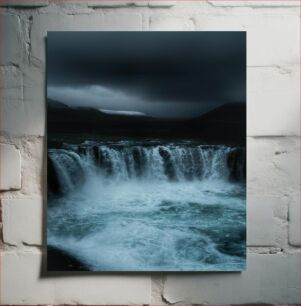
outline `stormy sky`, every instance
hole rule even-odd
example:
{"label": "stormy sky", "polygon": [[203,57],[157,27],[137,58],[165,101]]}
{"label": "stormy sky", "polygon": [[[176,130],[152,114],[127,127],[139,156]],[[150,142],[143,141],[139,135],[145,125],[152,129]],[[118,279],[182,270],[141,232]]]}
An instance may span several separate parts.
{"label": "stormy sky", "polygon": [[118,111],[131,114],[145,114],[149,116],[161,118],[183,118],[196,117],[208,111],[226,103],[246,103],[246,36],[245,32],[48,32],[47,43],[47,98],[62,102],[72,107],[91,107],[109,112]]}

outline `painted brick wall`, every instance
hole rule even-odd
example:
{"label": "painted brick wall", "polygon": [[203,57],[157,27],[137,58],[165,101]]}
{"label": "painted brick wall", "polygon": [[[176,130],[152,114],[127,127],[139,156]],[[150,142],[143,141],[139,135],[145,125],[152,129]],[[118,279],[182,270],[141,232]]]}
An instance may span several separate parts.
{"label": "painted brick wall", "polygon": [[[300,303],[300,153],[299,149],[300,123],[300,1],[247,0],[217,1],[154,1],[40,0],[1,0],[1,18],[3,33],[1,76],[2,101],[1,106],[1,183],[3,242],[3,249],[1,253],[1,304],[74,304],[78,303],[91,304],[242,303]],[[139,31],[185,31],[240,30],[247,31],[248,49],[248,139],[248,237],[248,270],[242,273],[122,274],[77,274],[44,276],[42,264],[45,251],[45,176],[45,38],[48,30]]]}

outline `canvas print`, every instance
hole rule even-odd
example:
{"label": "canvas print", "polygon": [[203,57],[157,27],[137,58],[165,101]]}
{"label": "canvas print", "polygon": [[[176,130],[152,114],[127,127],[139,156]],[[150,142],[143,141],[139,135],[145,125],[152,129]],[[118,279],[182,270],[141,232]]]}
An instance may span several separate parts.
{"label": "canvas print", "polygon": [[47,130],[48,152],[47,160],[48,190],[47,223],[47,266],[49,271],[239,271],[246,269],[246,32],[47,32]]}

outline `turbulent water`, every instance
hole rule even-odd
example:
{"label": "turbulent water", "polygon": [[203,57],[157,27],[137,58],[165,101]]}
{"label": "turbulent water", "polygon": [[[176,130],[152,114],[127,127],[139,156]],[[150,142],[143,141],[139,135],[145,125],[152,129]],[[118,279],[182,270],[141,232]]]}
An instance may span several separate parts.
{"label": "turbulent water", "polygon": [[142,143],[129,141],[109,142],[93,142],[87,141],[79,145],[64,144],[62,149],[48,149],[48,189],[48,245],[60,249],[83,263],[89,270],[96,271],[237,271],[245,269],[245,228],[246,224],[245,149],[237,147],[200,145],[192,142],[165,143],[156,141]]}

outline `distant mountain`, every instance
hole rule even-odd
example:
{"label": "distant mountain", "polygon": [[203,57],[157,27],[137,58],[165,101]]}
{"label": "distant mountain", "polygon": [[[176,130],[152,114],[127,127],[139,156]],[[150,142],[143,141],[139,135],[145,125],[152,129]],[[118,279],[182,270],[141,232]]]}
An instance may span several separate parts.
{"label": "distant mountain", "polygon": [[234,123],[245,122],[246,120],[246,104],[244,103],[229,103],[221,106],[213,110],[208,112],[196,119],[197,120],[204,122],[225,122]]}
{"label": "distant mountain", "polygon": [[65,108],[70,108],[67,105],[61,102],[60,102],[50,99],[47,100],[48,104],[48,107],[52,108],[56,108],[60,109]]}
{"label": "distant mountain", "polygon": [[210,142],[214,141],[220,143],[224,141],[244,144],[246,137],[246,105],[242,103],[229,103],[215,109],[199,117],[191,119],[167,119],[155,118],[139,115],[127,115],[123,112],[106,112],[90,108],[71,108],[58,101],[48,100],[48,135],[64,133],[71,134],[89,133],[99,135],[122,137],[174,138],[200,139]]}
{"label": "distant mountain", "polygon": [[190,121],[189,126],[192,130],[196,130],[201,135],[206,135],[206,138],[218,139],[221,141],[225,139],[233,140],[234,142],[245,143],[246,139],[246,103],[229,103],[221,106],[201,116]]}

